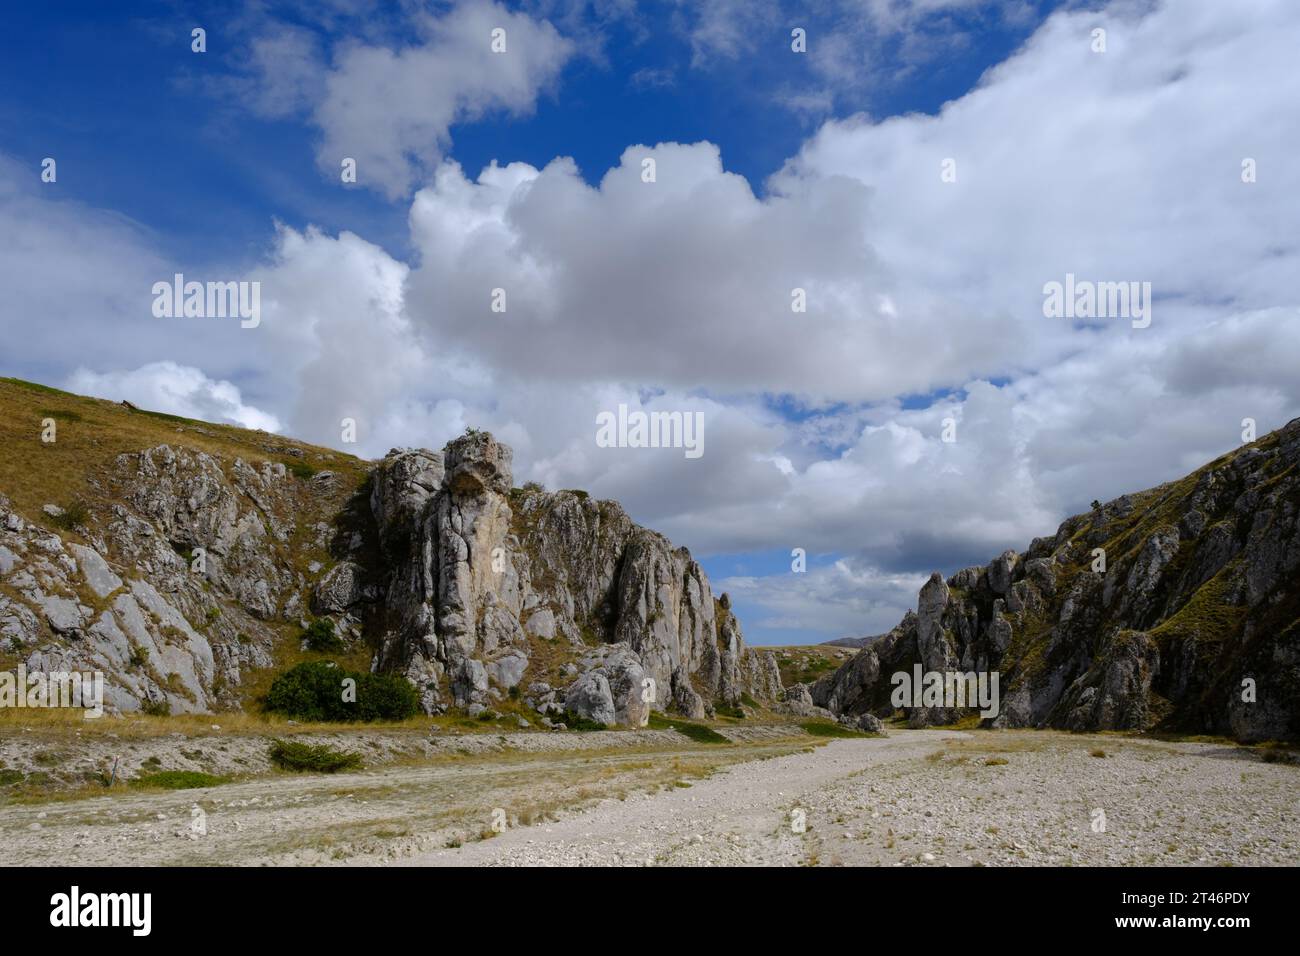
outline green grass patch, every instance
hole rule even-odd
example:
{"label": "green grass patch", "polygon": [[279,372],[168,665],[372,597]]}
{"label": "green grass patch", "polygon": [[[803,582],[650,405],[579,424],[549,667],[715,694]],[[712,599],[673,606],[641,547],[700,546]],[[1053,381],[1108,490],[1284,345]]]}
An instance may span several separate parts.
{"label": "green grass patch", "polygon": [[672,729],[698,743],[729,743],[729,739],[706,726],[701,724],[651,713],[648,726],[653,729]]}
{"label": "green grass patch", "polygon": [[73,393],[66,392],[52,387],[37,383],[10,377],[0,377],[0,381],[17,387],[42,394],[80,398]]}
{"label": "green grass patch", "polygon": [[1174,638],[1194,638],[1204,641],[1222,641],[1240,633],[1247,613],[1246,608],[1228,603],[1226,599],[1231,588],[1235,563],[1223,569],[1213,578],[1200,587],[1179,611],[1151,630],[1150,635],[1158,641]]}
{"label": "green grass patch", "polygon": [[193,771],[170,770],[148,774],[132,779],[129,784],[134,787],[153,788],[172,790],[203,788],[217,786],[228,782],[229,778]]}

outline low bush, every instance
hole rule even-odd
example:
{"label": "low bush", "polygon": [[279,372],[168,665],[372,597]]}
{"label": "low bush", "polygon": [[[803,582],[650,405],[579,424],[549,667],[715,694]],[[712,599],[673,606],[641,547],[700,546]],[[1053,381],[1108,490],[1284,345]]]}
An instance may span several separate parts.
{"label": "low bush", "polygon": [[[401,721],[419,713],[419,693],[413,685],[400,676],[349,671],[329,661],[314,661],[297,665],[274,679],[265,701],[265,710],[297,719],[319,721]],[[345,700],[345,683],[348,679],[355,682],[355,700]]]}
{"label": "low bush", "polygon": [[601,731],[609,728],[606,724],[585,717],[575,712],[566,710],[563,719],[567,729],[578,731]]}
{"label": "low bush", "polygon": [[64,530],[72,530],[79,526],[83,526],[88,523],[90,516],[89,510],[84,501],[78,499],[71,502],[63,508],[59,514],[50,518],[51,522],[56,526]]}
{"label": "low bush", "polygon": [[200,772],[172,770],[142,775],[131,780],[130,785],[136,787],[159,788],[172,790],[202,788],[216,786],[227,782],[227,778]]}
{"label": "low bush", "polygon": [[326,745],[312,745],[294,741],[277,740],[272,741],[270,749],[270,757],[273,763],[283,769],[299,772],[312,772],[333,773],[346,770],[359,769],[361,765],[361,758],[358,754],[336,750]]}
{"label": "low bush", "polygon": [[328,618],[320,618],[312,621],[302,632],[302,637],[310,650],[324,653],[342,651],[343,643],[337,635],[333,621]]}

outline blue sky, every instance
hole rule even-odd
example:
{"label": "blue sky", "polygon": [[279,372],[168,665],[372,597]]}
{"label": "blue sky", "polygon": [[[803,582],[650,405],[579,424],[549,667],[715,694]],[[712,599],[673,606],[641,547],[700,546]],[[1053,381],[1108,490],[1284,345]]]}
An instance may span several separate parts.
{"label": "blue sky", "polygon": [[[8,13],[0,75],[9,94],[1,108],[7,150],[29,164],[51,155],[63,158],[59,195],[114,209],[137,221],[197,263],[260,255],[271,242],[270,221],[358,231],[396,254],[409,254],[405,206],[362,188],[344,189],[318,172],[312,155],[316,133],[301,115],[271,121],[242,111],[228,82],[241,73],[240,51],[259,23],[231,16],[231,3],[59,3],[18,5]],[[771,94],[779,87],[817,87],[806,62],[789,53],[789,28],[781,21],[754,30],[757,56],[692,65],[691,37],[669,25],[676,4],[647,4],[634,24],[614,19],[602,34],[600,53],[571,59],[561,74],[561,93],[541,97],[531,114],[494,114],[452,126],[450,155],[473,174],[491,162],[523,161],[540,167],[556,156],[573,156],[587,181],[598,179],[631,143],[711,141],[719,145],[727,168],[746,177],[756,191],[798,148],[814,122],[863,110],[881,117],[917,111],[930,113],[972,87],[986,68],[999,62],[1033,30],[1042,15],[1026,14],[1009,23],[983,9],[952,14],[968,40],[916,77],[875,88],[845,89],[835,106],[815,113],[772,106]],[[311,5],[271,3],[262,8],[265,20],[302,25],[327,47],[350,38],[360,21],[402,32],[401,4],[376,4],[376,15],[322,24],[303,14]],[[830,9],[795,19],[816,37],[820,29],[832,30],[841,17]],[[208,53],[191,52],[189,32],[195,25],[207,29]],[[902,69],[895,41],[892,66]]]}
{"label": "blue sky", "polygon": [[[0,228],[11,240],[0,262],[1,372],[188,415],[227,420],[337,446],[341,416],[360,422],[359,454],[377,457],[396,444],[437,447],[469,425],[489,428],[515,447],[516,477],[620,499],[636,519],[689,546],[736,605],[750,643],[809,641],[888,630],[909,607],[923,578],[1022,547],[1089,503],[1177,477],[1233,446],[1248,415],[1266,432],[1299,412],[1295,281],[1300,132],[1283,122],[1300,94],[1291,60],[1300,32],[1300,7],[1275,0],[1248,0],[1237,13],[1214,1],[1053,3],[1024,0],[719,0],[709,4],[248,2],[15,5],[0,41]],[[262,325],[161,322],[150,315],[152,283],[174,273],[262,282]],[[705,414],[708,447],[701,459],[593,448],[593,415],[620,404]],[[1157,318],[1149,328],[1045,319],[1041,289],[1069,272],[1102,280],[1151,280]],[[482,306],[495,286],[511,289],[510,313],[494,319]],[[485,49],[489,27],[507,25],[509,52],[496,58]],[[358,158],[359,183],[339,182],[339,157]],[[792,288],[807,289],[809,313],[791,316]],[[653,189],[638,178],[644,157],[660,164]],[[39,181],[42,158],[58,159],[57,183]],[[808,53],[791,52],[791,28],[806,29]],[[808,552],[807,573],[790,572],[792,548]],[[190,51],[193,27],[207,30],[207,53]],[[1244,159],[1259,163],[1259,180],[1243,183]],[[950,183],[938,171],[951,158],[960,174]]]}

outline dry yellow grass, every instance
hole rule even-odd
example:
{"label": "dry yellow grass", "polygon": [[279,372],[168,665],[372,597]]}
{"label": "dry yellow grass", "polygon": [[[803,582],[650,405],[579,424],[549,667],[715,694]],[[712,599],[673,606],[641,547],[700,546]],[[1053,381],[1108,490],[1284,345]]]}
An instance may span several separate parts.
{"label": "dry yellow grass", "polygon": [[[339,484],[353,488],[364,478],[366,463],[354,456],[265,432],[207,423],[143,410],[134,410],[110,401],[84,397],[12,378],[0,379],[0,490],[20,513],[35,519],[46,502],[63,506],[81,498],[92,505],[98,496],[88,479],[105,482],[115,457],[166,443],[212,453],[228,463],[236,456],[252,461],[270,460],[331,470],[345,479]],[[52,420],[56,429],[54,442],[42,441],[45,420]]]}
{"label": "dry yellow grass", "polygon": [[[255,465],[263,461],[280,462],[300,478],[327,469],[338,477],[332,492],[296,495],[302,507],[289,516],[298,527],[282,558],[304,567],[312,559],[328,562],[329,556],[306,545],[309,529],[319,520],[331,520],[366,480],[370,465],[354,456],[266,432],[208,423],[128,407],[111,401],[84,397],[12,378],[0,378],[0,493],[21,515],[54,530],[54,522],[41,511],[45,503],[65,507],[81,501],[90,511],[88,522],[94,528],[113,503],[116,457],[164,444],[211,454],[228,470],[237,457]],[[276,667],[247,674],[240,698],[246,707],[265,694],[277,672],[316,656],[300,651],[295,624],[269,624],[282,633],[274,651]],[[369,667],[369,649],[361,648],[338,658],[340,663],[363,671]],[[0,667],[11,668],[18,662],[14,654],[0,653]],[[98,608],[104,603],[87,593],[81,595],[83,603]],[[58,528],[63,537],[76,539],[76,532]],[[0,728],[6,727],[8,718],[0,718]],[[11,590],[0,582],[0,593]]]}
{"label": "dry yellow grass", "polygon": [[213,714],[179,714],[167,716],[155,716],[136,713],[85,720],[82,710],[62,708],[16,709],[0,709],[0,735],[28,732],[51,736],[89,736],[113,734],[122,739],[147,739],[177,733],[196,735],[211,733],[213,725],[220,726],[222,734],[283,736],[308,733],[370,731],[427,733],[441,718],[419,717],[396,723],[372,724],[354,723],[303,722],[291,723],[278,715],[246,712],[225,712]]}

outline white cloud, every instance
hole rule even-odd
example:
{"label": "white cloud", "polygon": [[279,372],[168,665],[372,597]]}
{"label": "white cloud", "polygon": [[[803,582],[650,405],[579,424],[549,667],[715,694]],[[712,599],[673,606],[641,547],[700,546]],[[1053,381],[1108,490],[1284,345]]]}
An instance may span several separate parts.
{"label": "white cloud", "polygon": [[[337,178],[343,157],[356,159],[359,184],[377,187],[391,199],[402,197],[436,162],[449,143],[452,124],[475,120],[490,112],[526,113],[532,110],[540,93],[554,84],[573,47],[549,23],[508,11],[500,4],[466,0],[441,17],[421,13],[413,18],[419,42],[404,48],[356,43],[337,50],[312,117],[324,136],[316,154],[323,172]],[[505,30],[506,53],[494,53],[490,46],[494,29]]]}
{"label": "white cloud", "polygon": [[[983,324],[955,323],[923,287],[902,288],[879,268],[871,246],[870,188],[845,176],[786,178],[776,194],[759,200],[742,177],[725,171],[716,145],[631,146],[595,188],[585,184],[571,160],[557,159],[541,171],[521,163],[485,169],[473,182],[454,164],[445,164],[415,199],[411,213],[412,236],[421,258],[410,282],[410,308],[444,345],[468,350],[511,377],[619,381],[686,386],[707,382],[710,389],[779,391],[843,400],[878,399],[1001,366],[1014,325],[1002,315],[982,316]],[[507,312],[490,312],[492,289],[506,290]],[[807,313],[792,311],[796,288],[807,292]],[[643,181],[643,160],[655,160],[655,182]],[[906,298],[906,313],[886,301]]]}
{"label": "white cloud", "polygon": [[210,379],[200,369],[169,362],[155,362],[130,370],[101,373],[78,367],[67,380],[63,388],[73,392],[120,401],[125,399],[140,408],[202,420],[234,424],[245,428],[279,432],[282,426],[276,417],[244,403],[239,388],[230,382]]}
{"label": "white cloud", "polygon": [[866,636],[884,633],[896,625],[906,611],[915,607],[916,595],[926,576],[918,574],[891,574],[847,560],[838,560],[827,566],[809,567],[805,572],[756,577],[736,576],[713,581],[714,589],[729,593],[738,612],[746,615],[746,639],[752,643],[783,643],[789,634],[808,635],[801,640],[816,641],[848,636]]}
{"label": "white cloud", "polygon": [[377,426],[390,407],[408,397],[405,390],[428,361],[413,338],[403,307],[402,287],[408,269],[379,247],[345,231],[333,238],[312,227],[301,233],[281,225],[271,263],[252,274],[262,285],[263,319],[259,339],[249,338],[249,348],[264,349],[265,374],[295,433],[329,445],[339,446],[344,418],[355,420],[359,447],[347,450],[381,455],[387,448]]}
{"label": "white cloud", "polygon": [[[997,28],[1024,31],[1040,16],[1029,0],[827,0],[811,5],[780,0],[717,0],[706,4],[680,4],[673,22],[692,50],[692,67],[747,78],[736,87],[760,90],[778,104],[805,119],[825,119],[837,104],[853,109],[871,109],[879,98],[925,69],[930,76],[947,68],[946,59],[973,46],[983,34]],[[804,29],[805,51],[791,61],[792,29]]]}
{"label": "white cloud", "polygon": [[273,118],[286,117],[307,109],[316,101],[325,79],[326,68],[317,35],[305,29],[278,24],[268,27],[266,32],[251,38],[249,42],[249,59],[245,66],[247,73],[237,78],[235,89],[256,113]]}
{"label": "white cloud", "polygon": [[[517,476],[621,499],[634,516],[703,554],[805,550],[846,556],[838,568],[726,582],[767,625],[856,634],[887,628],[917,574],[978,562],[1053,530],[1070,510],[1179,476],[1237,443],[1242,417],[1255,417],[1262,433],[1300,412],[1300,300],[1294,226],[1300,219],[1300,126],[1280,122],[1300,93],[1291,60],[1300,36],[1300,10],[1260,1],[1249,19],[1213,2],[1057,13],[1024,49],[938,115],[828,122],[759,197],[710,144],[633,146],[594,187],[568,161],[492,166],[472,179],[453,163],[438,164],[440,120],[419,120],[412,140],[372,135],[394,185],[436,168],[411,205],[411,264],[354,234],[280,229],[270,261],[249,275],[263,282],[263,323],[257,331],[149,319],[149,285],[173,270],[150,235],[119,218],[0,182],[0,232],[23,240],[0,263],[0,328],[31,370],[77,373],[114,399],[171,385],[170,400],[231,415],[271,415],[296,436],[337,445],[340,417],[358,418],[362,454],[379,455],[392,444],[438,446],[468,425],[492,429],[515,447]],[[1087,329],[1042,316],[1042,285],[1071,271],[1084,278],[1151,280],[1158,300],[1149,330],[1114,321]],[[595,415],[620,403],[705,412],[706,454],[693,462],[674,450],[596,448]],[[1093,55],[1088,31],[1106,25],[1109,51]],[[790,290],[808,289],[809,313],[791,313]],[[1244,156],[1258,160],[1259,183],[1240,182]],[[941,182],[939,161],[957,159],[958,182]],[[957,443],[939,440],[944,416],[957,418]],[[507,313],[489,310],[494,287],[508,291]],[[951,389],[928,408],[904,397]],[[657,182],[641,181],[644,157],[657,160]],[[142,372],[169,360],[180,372]]]}

